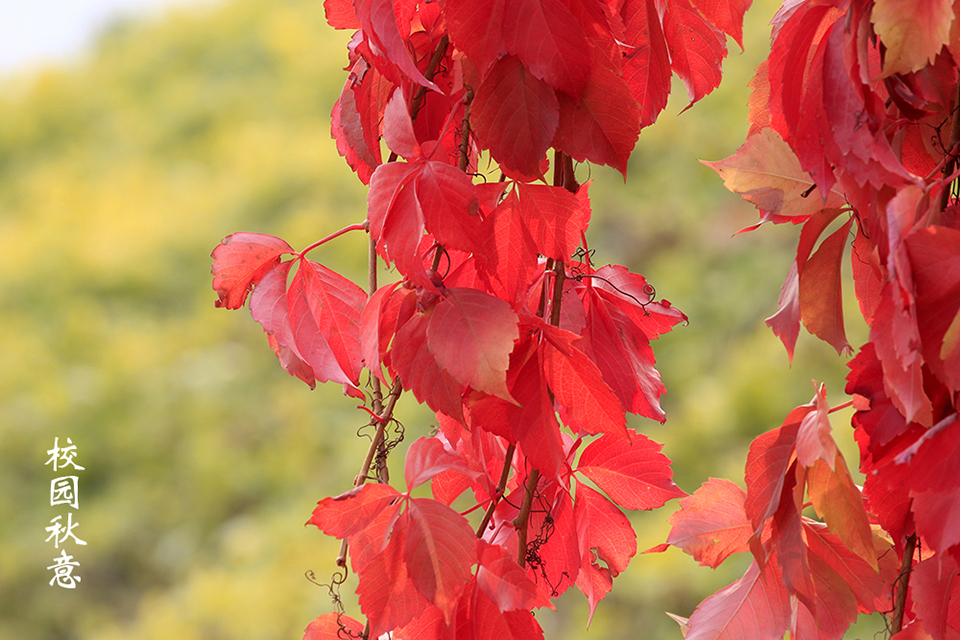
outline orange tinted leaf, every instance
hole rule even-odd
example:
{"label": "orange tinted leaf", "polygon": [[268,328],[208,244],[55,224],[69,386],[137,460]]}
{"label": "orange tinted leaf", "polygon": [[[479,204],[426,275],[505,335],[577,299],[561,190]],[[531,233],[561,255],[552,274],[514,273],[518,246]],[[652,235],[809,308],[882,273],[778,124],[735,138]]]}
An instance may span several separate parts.
{"label": "orange tinted leaf", "polygon": [[716,568],[731,554],[749,551],[748,542],[753,532],[753,528],[745,510],[746,492],[730,480],[711,478],[693,494],[680,500],[680,509],[668,519],[673,526],[667,540],[667,544],[675,546],[694,557],[700,564]]}

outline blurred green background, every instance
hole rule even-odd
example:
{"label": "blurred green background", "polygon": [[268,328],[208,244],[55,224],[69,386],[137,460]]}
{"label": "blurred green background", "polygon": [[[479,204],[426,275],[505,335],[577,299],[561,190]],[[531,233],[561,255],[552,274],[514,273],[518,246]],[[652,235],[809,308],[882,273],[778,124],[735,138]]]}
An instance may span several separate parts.
{"label": "blurred green background", "polygon": [[[345,79],[347,35],[327,27],[320,0],[238,0],[173,11],[149,21],[118,21],[101,38],[85,62],[0,80],[0,520],[0,640],[245,639],[300,638],[307,622],[332,608],[327,591],[305,579],[306,571],[327,582],[340,544],[303,525],[318,499],[347,490],[367,447],[356,431],[366,421],[337,387],[309,389],[280,369],[261,330],[246,313],[214,309],[209,253],[224,236],[240,230],[277,234],[298,248],[365,216],[365,190],[338,155],[329,134],[329,113]],[[680,486],[691,493],[710,476],[742,480],[748,442],[814,396],[810,379],[824,380],[835,403],[843,400],[844,359],[804,332],[793,365],[762,319],[772,313],[796,243],[796,229],[769,227],[733,238],[733,232],[756,221],[756,214],[695,159],[719,159],[732,154],[745,138],[747,82],[768,48],[768,22],[777,7],[759,1],[748,14],[743,55],[732,41],[722,87],[684,114],[685,93],[680,83],[658,124],[642,132],[626,183],[611,169],[581,166],[578,175],[594,178],[591,242],[597,264],[619,263],[641,273],[691,320],[654,345],[666,389],[667,424],[637,419],[631,424],[664,444]],[[702,599],[741,574],[748,559],[737,557],[713,572],[673,549],[663,554],[638,555],[598,610],[586,638],[680,638],[664,610],[688,616]],[[82,583],[73,591],[49,586],[54,549],[44,529],[64,508],[48,506],[51,467],[43,465],[56,437],[73,439],[81,466],[77,535],[88,545],[65,544],[78,562]],[[549,639],[583,637],[588,607],[574,589],[551,611],[537,613]],[[366,237],[352,233],[312,253],[312,257],[365,283]],[[655,513],[631,514],[643,550],[664,541],[675,502]],[[398,411],[410,442],[431,430],[430,415],[406,400]],[[853,467],[857,462],[847,412],[840,412],[835,433]],[[847,314],[853,345],[865,336],[854,303]],[[349,581],[342,594],[349,613],[359,616]]]}

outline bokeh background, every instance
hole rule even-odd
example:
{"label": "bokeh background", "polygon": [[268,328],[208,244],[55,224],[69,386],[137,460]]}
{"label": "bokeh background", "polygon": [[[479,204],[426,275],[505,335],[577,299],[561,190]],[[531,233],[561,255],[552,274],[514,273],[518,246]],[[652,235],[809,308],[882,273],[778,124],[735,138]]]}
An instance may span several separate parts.
{"label": "bokeh background", "polygon": [[[114,18],[81,52],[40,64],[3,67],[0,85],[0,640],[197,640],[299,639],[308,621],[332,609],[329,593],[304,577],[327,583],[340,544],[303,525],[318,500],[349,488],[368,442],[356,433],[366,419],[336,387],[310,389],[280,369],[261,330],[244,311],[215,310],[208,254],[224,236],[239,230],[277,234],[299,248],[365,216],[365,190],[338,155],[329,134],[329,112],[344,82],[348,34],[327,27],[320,0],[207,0]],[[680,486],[690,493],[711,476],[741,481],[748,443],[813,396],[812,379],[825,381],[833,402],[842,402],[846,360],[804,332],[793,365],[762,319],[776,311],[778,291],[795,249],[796,230],[772,226],[734,237],[757,216],[696,159],[720,159],[733,153],[746,136],[747,82],[767,49],[774,2],[758,0],[747,16],[744,54],[731,40],[723,86],[684,114],[685,93],[680,83],[659,122],[642,133],[625,184],[619,173],[602,167],[579,166],[580,179],[592,178],[593,221],[589,239],[597,263],[620,263],[642,274],[691,320],[654,344],[665,386],[666,425],[635,418],[631,425],[664,444]],[[736,557],[714,572],[672,548],[667,553],[638,555],[599,607],[588,633],[586,600],[574,589],[561,598],[557,612],[537,612],[548,639],[681,638],[665,610],[688,617],[700,600],[741,575],[749,558]],[[56,437],[73,439],[81,466],[77,535],[87,546],[66,545],[78,562],[82,583],[73,591],[49,586],[54,549],[44,529],[63,509],[49,506],[50,467],[43,465]],[[365,283],[366,237],[349,233],[311,256]],[[657,512],[631,514],[643,550],[664,541],[676,502]],[[407,399],[397,409],[409,442],[431,430],[431,416]],[[846,412],[837,413],[835,434],[853,468],[857,459]],[[865,333],[853,300],[847,314],[852,344],[862,343]],[[848,637],[872,637],[879,622],[868,620],[853,629]],[[340,593],[349,612],[359,617],[350,580]],[[0,15],[16,10],[13,1],[2,1]],[[51,10],[50,23],[66,17]]]}

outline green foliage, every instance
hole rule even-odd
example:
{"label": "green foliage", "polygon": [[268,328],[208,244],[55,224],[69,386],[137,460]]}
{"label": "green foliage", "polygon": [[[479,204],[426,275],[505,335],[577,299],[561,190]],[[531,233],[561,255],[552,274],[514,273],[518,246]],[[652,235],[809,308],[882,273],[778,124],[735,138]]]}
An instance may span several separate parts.
{"label": "green foliage", "polygon": [[[341,86],[346,41],[325,25],[321,2],[238,0],[229,4],[173,13],[152,24],[122,23],[107,31],[90,59],[77,66],[4,81],[0,109],[0,412],[0,640],[152,638],[292,638],[329,603],[327,593],[303,578],[309,569],[328,582],[338,544],[301,527],[318,498],[348,489],[367,446],[354,432],[365,421],[333,387],[312,392],[280,370],[263,337],[240,315],[215,312],[209,276],[209,249],[227,234],[240,229],[281,235],[298,247],[365,216],[365,192],[339,157],[329,136],[329,113]],[[696,158],[724,158],[743,140],[746,81],[763,52],[770,2],[747,13],[746,54],[729,60],[724,84],[693,111],[678,116],[683,94],[642,138],[630,167],[629,188],[614,171],[579,167],[578,176],[597,178],[594,236],[588,240],[605,262],[621,263],[646,275],[658,292],[689,315],[691,323],[660,340],[658,355],[667,390],[665,427],[647,421],[642,429],[665,444],[681,487],[691,490],[709,476],[736,477],[749,439],[779,423],[783,407],[803,403],[813,395],[800,364],[791,372],[779,341],[756,319],[770,314],[793,248],[787,230],[768,229],[731,239],[737,229],[754,222],[754,211],[729,194]],[[641,628],[658,637],[679,637],[662,610],[684,612],[735,575],[735,566],[703,583],[703,574],[673,551],[638,559],[597,611],[591,638],[635,637]],[[83,471],[77,533],[89,545],[75,548],[83,581],[74,593],[48,586],[53,547],[43,530],[58,512],[47,504],[50,469],[43,464],[55,436],[74,439]],[[362,234],[327,244],[310,256],[364,282],[366,241]],[[844,365],[824,344],[801,339],[799,363],[813,371],[834,370],[827,388],[841,390]],[[549,638],[579,637],[587,613],[570,604],[540,618]],[[664,539],[667,513],[655,512],[638,520],[641,550]],[[431,427],[422,412],[400,405],[411,440]],[[342,595],[349,606],[353,586],[348,582]]]}

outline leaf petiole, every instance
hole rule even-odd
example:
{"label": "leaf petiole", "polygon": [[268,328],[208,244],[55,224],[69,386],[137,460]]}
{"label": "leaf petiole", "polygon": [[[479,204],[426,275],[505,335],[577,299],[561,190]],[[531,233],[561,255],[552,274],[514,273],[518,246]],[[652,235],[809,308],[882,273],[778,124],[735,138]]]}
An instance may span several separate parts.
{"label": "leaf petiole", "polygon": [[304,257],[306,253],[350,231],[362,230],[367,231],[368,227],[367,222],[350,225],[310,245],[297,254],[300,258]]}

